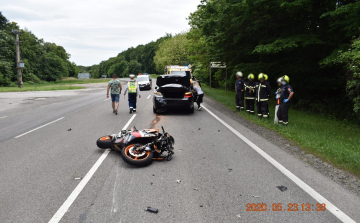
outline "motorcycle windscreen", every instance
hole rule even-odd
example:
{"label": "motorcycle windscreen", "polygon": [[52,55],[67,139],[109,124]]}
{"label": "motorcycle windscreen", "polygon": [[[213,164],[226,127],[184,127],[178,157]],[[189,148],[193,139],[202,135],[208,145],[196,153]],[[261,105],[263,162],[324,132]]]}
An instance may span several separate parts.
{"label": "motorcycle windscreen", "polygon": [[191,76],[189,71],[185,71],[184,73],[180,74],[160,75],[157,79],[156,85],[160,87],[165,86],[163,85],[176,84],[181,85],[187,87],[191,86],[190,77]]}

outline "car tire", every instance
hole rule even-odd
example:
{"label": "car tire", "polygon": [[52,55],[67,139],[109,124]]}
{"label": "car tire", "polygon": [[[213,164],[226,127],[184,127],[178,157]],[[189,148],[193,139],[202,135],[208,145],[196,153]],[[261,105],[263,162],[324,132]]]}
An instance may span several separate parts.
{"label": "car tire", "polygon": [[194,106],[191,108],[190,108],[189,112],[190,114],[194,113]]}
{"label": "car tire", "polygon": [[157,108],[156,110],[153,106],[153,113],[157,113]]}

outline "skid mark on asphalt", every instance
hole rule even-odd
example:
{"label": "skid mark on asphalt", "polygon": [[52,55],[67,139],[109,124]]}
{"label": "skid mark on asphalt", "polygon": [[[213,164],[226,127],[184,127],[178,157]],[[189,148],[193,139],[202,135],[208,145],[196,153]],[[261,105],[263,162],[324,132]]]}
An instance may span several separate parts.
{"label": "skid mark on asphalt", "polygon": [[321,204],[324,203],[326,204],[326,210],[330,211],[333,215],[337,217],[340,221],[348,223],[355,223],[355,221],[353,220],[338,208],[308,185],[288,170],[278,162],[261,149],[240,133],[223,120],[216,115],[208,109],[206,107],[202,106],[207,112],[227,128],[247,144],[258,153],[265,159],[292,181],[301,188],[312,197]]}
{"label": "skid mark on asphalt", "polygon": [[119,166],[121,165],[117,165],[116,176],[114,185],[113,192],[112,204],[111,213],[116,213],[118,209],[118,203],[116,201],[116,196],[119,190],[120,185],[118,183],[120,180],[120,174],[123,172],[119,171]]}
{"label": "skid mark on asphalt", "polygon": [[155,119],[153,119],[149,126],[149,128],[154,128],[156,124],[160,121],[160,117],[162,117],[158,114],[157,113]]}

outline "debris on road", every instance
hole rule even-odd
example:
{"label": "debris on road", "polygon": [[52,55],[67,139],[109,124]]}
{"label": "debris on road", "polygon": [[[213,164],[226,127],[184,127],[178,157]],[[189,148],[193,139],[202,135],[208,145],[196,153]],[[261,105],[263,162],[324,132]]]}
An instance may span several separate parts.
{"label": "debris on road", "polygon": [[153,185],[153,182],[152,182],[149,184]]}
{"label": "debris on road", "polygon": [[282,191],[282,192],[287,190],[287,187],[286,187],[282,185],[280,186],[275,186]]}
{"label": "debris on road", "polygon": [[74,178],[74,180],[78,180],[83,179],[81,177],[78,177]]}
{"label": "debris on road", "polygon": [[156,208],[148,207],[144,210],[147,211],[155,213],[158,213],[158,209]]}
{"label": "debris on road", "polygon": [[66,131],[71,131],[73,129],[70,128]]}
{"label": "debris on road", "polygon": [[220,130],[217,131],[220,132]]}
{"label": "debris on road", "polygon": [[254,198],[260,198],[260,196],[257,196],[253,195]]}
{"label": "debris on road", "polygon": [[228,171],[231,172],[233,170],[229,168]]}
{"label": "debris on road", "polygon": [[155,176],[153,173],[152,176]]}
{"label": "debris on road", "polygon": [[201,130],[201,128],[197,129],[200,130]]}
{"label": "debris on road", "polygon": [[239,213],[238,215],[236,215],[239,219],[241,217]]}
{"label": "debris on road", "polygon": [[206,159],[206,157],[203,157],[203,159]]}
{"label": "debris on road", "polygon": [[198,191],[200,189],[196,188],[194,188],[192,189]]}
{"label": "debris on road", "polygon": [[200,207],[203,207],[203,205],[200,205]]}
{"label": "debris on road", "polygon": [[180,184],[181,182],[181,180],[177,180],[177,183]]}

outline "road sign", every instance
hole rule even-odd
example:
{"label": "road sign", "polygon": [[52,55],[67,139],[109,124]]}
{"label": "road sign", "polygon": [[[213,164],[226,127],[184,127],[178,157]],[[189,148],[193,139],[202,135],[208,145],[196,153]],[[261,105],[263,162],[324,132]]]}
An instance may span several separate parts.
{"label": "road sign", "polygon": [[210,62],[210,67],[213,68],[226,68],[226,63],[222,62]]}
{"label": "road sign", "polygon": [[225,84],[225,91],[227,91],[227,67],[225,62],[210,62],[210,76],[209,74],[210,78],[210,92],[211,90],[211,69],[214,68],[226,69]]}

